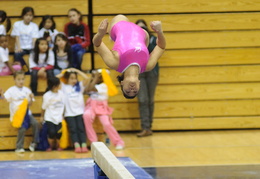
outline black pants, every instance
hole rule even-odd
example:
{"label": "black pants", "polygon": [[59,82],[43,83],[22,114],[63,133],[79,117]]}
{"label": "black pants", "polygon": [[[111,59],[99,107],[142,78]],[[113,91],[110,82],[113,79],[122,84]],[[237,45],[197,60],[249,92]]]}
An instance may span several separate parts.
{"label": "black pants", "polygon": [[147,130],[152,128],[153,119],[154,105],[154,97],[159,77],[159,68],[158,66],[153,69],[153,70],[140,74],[140,89],[137,96],[138,97],[139,107],[140,116],[141,122],[141,128]]}
{"label": "black pants", "polygon": [[62,134],[61,131],[62,124],[60,123],[57,125],[51,122],[47,121],[46,122],[47,126],[48,130],[47,129],[48,133],[48,138],[53,139],[60,139]]}
{"label": "black pants", "polygon": [[82,115],[78,115],[80,116],[66,117],[65,118],[66,122],[67,122],[71,138],[73,144],[77,142],[77,143],[82,144],[82,143],[86,143],[86,135],[85,128],[83,120]]}
{"label": "black pants", "polygon": [[[31,82],[30,86],[32,91],[34,95],[37,95],[38,79],[38,70],[32,70],[31,73]],[[54,76],[53,71],[54,70],[46,70],[47,75],[47,79]]]}

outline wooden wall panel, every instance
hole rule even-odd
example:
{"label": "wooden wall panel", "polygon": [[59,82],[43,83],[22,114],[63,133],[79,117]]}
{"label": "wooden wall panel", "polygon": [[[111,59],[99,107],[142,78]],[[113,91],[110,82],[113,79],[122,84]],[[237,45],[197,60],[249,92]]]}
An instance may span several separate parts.
{"label": "wooden wall panel", "polygon": [[53,15],[63,15],[67,14],[68,10],[71,8],[77,8],[83,14],[88,14],[88,1],[86,0],[78,0],[74,1],[66,0],[63,1],[59,0],[37,0],[33,1],[27,0],[15,1],[5,0],[1,0],[0,3],[0,7],[2,7],[1,9],[5,10],[8,16],[20,16],[23,8],[27,6],[32,7],[34,8],[35,14],[36,16],[40,16],[48,14]]}
{"label": "wooden wall panel", "polygon": [[[18,129],[11,126],[11,123],[8,117],[8,119],[6,118],[1,118],[0,122],[0,126],[3,126],[0,129],[0,136],[14,136],[16,137],[18,133]],[[31,129],[27,130],[25,135],[32,135],[32,129],[30,128]]]}
{"label": "wooden wall panel", "polygon": [[[176,89],[178,91],[185,90],[181,93],[185,93],[188,90],[192,91],[201,89],[205,89],[205,93],[203,98],[207,99],[207,95],[211,96],[212,89],[216,88],[223,92],[223,90],[232,90],[233,88],[237,90],[241,90],[242,94],[247,92],[244,90],[250,90],[247,88],[254,88],[250,91],[253,93],[257,92],[259,80],[260,80],[260,66],[231,66],[227,67],[212,67],[174,68],[160,68],[160,75],[158,90],[161,92],[157,92],[158,97],[158,101],[167,99],[168,100],[178,100],[182,99],[180,93],[176,93]],[[1,89],[7,90],[10,86],[14,85],[12,76],[5,76],[1,78]],[[46,88],[46,80],[39,80],[38,91],[40,92],[44,92]],[[119,73],[113,70],[111,73],[111,77],[114,83],[119,87],[119,84],[116,79],[116,77]],[[114,102],[127,101],[122,97],[116,97],[111,97],[110,101]],[[25,81],[25,86],[30,86],[30,76],[26,76]],[[159,94],[163,93],[174,97],[167,98],[167,96],[164,97]],[[250,98],[257,97],[257,93],[252,96],[246,96]],[[232,93],[235,91],[229,91],[233,97]],[[119,92],[121,93],[120,88],[118,87]],[[202,94],[196,94],[198,97]],[[236,97],[240,97],[240,93],[239,95]],[[220,94],[220,92],[216,92]],[[194,95],[194,93],[191,94]]]}
{"label": "wooden wall panel", "polygon": [[[235,117],[244,116],[260,116],[260,100],[224,100],[222,101],[199,101],[177,102],[159,102],[155,104],[154,118],[176,118],[181,117],[179,118],[188,117],[192,118],[195,117],[228,117],[237,116]],[[132,118],[139,118],[138,106],[137,103],[127,103],[123,105],[118,103],[110,105],[116,110],[113,114],[113,118],[123,118],[127,119]]]}
{"label": "wooden wall panel", "polygon": [[146,13],[177,13],[200,12],[216,12],[239,11],[256,11],[260,9],[260,2],[257,0],[240,0],[236,1],[230,0],[210,0],[212,1],[204,0],[185,0],[187,1],[179,0],[165,0],[161,1],[155,0],[142,0],[141,2],[138,0],[132,0],[130,4],[128,0],[115,1],[113,0],[112,1],[102,0],[94,0],[93,3],[93,10],[94,14],[124,14],[135,13],[139,14]]}
{"label": "wooden wall panel", "polygon": [[[154,118],[153,123],[153,130],[196,130],[221,129],[226,129],[249,128],[259,128],[260,126],[260,120],[259,116],[256,117],[254,116],[250,117],[218,117],[196,118],[198,117],[192,118]],[[114,124],[115,128],[119,131],[135,131],[140,130],[140,120],[138,119],[129,119],[131,120],[123,119],[116,119],[115,121],[114,119]]]}
{"label": "wooden wall panel", "polygon": [[[167,50],[180,49],[199,49],[222,48],[227,48],[250,47],[259,47],[260,45],[260,38],[258,35],[260,31],[256,30],[257,31],[230,31],[212,32],[208,32],[200,33],[202,32],[176,33],[165,33],[165,36],[167,44],[166,48]],[[113,45],[113,41],[109,39],[111,38],[107,35],[103,38],[103,42],[110,48],[108,49],[112,49]]]}
{"label": "wooden wall panel", "polygon": [[[260,99],[254,99],[252,100],[230,100],[208,101],[190,101],[168,102],[157,102],[155,105],[155,111],[154,118],[165,118],[188,117],[222,117],[227,116],[225,117],[240,116],[256,116],[260,115]],[[124,102],[120,103],[110,103],[110,106],[114,108],[115,110],[113,114],[113,118],[123,118],[128,119],[135,118],[139,118],[138,105],[136,102],[127,103]],[[41,108],[42,100],[41,98],[36,98],[36,100],[32,106],[31,109],[33,113],[38,114],[41,112]],[[3,115],[3,114],[8,115],[9,111],[8,106],[6,102],[1,102],[0,105],[1,109],[0,114]]]}
{"label": "wooden wall panel", "polygon": [[[16,143],[17,137],[1,137],[0,140],[0,150],[7,150],[12,149],[14,150],[16,146]],[[24,145],[24,149],[28,149],[29,146],[32,140],[32,137],[28,137],[30,136],[26,137],[25,136]]]}
{"label": "wooden wall panel", "polygon": [[[176,85],[172,84],[168,85],[160,85],[156,88],[155,99],[155,103],[166,102],[166,101],[170,102],[178,101],[176,102],[185,101],[201,101],[205,100],[209,102],[213,100],[232,100],[255,99],[260,99],[260,83],[221,83],[219,84],[190,84]],[[109,98],[109,103],[116,103],[114,104],[121,103],[119,104],[126,103],[130,103],[137,102],[137,99],[127,99],[123,97],[120,87],[118,87],[119,93],[118,95]]]}
{"label": "wooden wall panel", "polygon": [[260,79],[260,66],[258,65],[243,65],[239,66],[215,66],[193,67],[183,67],[169,68],[165,68],[161,67],[160,70],[160,75],[159,84],[182,84],[199,83],[203,84],[204,83],[219,83],[242,82],[258,82]]}
{"label": "wooden wall panel", "polygon": [[[237,48],[233,49],[231,48],[229,49],[200,49],[192,50],[194,49],[182,50],[166,50],[163,55],[159,60],[160,67],[168,67],[166,68],[172,67],[207,66],[214,66],[219,65],[223,66],[236,65],[260,65],[259,57],[260,58],[260,48]],[[104,63],[99,54],[95,53],[94,60],[95,58],[95,66],[98,68],[105,68],[107,67]]]}
{"label": "wooden wall panel", "polygon": [[[221,30],[232,30],[260,29],[260,13],[256,12],[253,13],[225,13],[203,14],[169,14],[147,15],[127,15],[130,21],[134,23],[139,19],[145,19],[149,26],[151,21],[158,20],[162,21],[163,31],[198,31]],[[98,26],[103,19],[107,18],[110,23],[114,16],[94,16],[93,21],[93,29],[96,34]],[[152,31],[151,28],[148,29]]]}

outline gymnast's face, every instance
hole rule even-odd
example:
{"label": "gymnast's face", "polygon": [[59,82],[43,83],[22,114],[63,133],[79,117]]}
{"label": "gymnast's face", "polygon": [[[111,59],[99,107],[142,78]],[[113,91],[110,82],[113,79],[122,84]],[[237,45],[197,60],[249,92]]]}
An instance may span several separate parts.
{"label": "gymnast's face", "polygon": [[122,81],[121,82],[121,83],[123,91],[126,95],[131,97],[136,96],[139,90],[140,86],[140,80],[137,78],[126,78]]}

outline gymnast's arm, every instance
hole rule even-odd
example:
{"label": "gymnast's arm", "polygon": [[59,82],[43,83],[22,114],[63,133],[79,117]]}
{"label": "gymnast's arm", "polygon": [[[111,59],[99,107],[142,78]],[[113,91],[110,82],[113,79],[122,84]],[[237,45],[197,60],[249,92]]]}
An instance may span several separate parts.
{"label": "gymnast's arm", "polygon": [[119,60],[120,59],[116,58],[116,54],[113,53],[102,41],[102,39],[105,35],[107,31],[108,26],[108,22],[107,19],[104,19],[100,24],[98,28],[98,31],[93,38],[93,43],[97,50],[100,55],[107,66],[112,69],[116,70],[118,66],[119,62]]}
{"label": "gymnast's arm", "polygon": [[166,45],[166,41],[162,30],[161,23],[160,21],[154,21],[151,23],[151,27],[157,34],[157,44],[153,51],[150,53],[150,57],[146,68],[146,71],[149,71],[153,69],[157,63],[158,59],[161,57],[165,50]]}

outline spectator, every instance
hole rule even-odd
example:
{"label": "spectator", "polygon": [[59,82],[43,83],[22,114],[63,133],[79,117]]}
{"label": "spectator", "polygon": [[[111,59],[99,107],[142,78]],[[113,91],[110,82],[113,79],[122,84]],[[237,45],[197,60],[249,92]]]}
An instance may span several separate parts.
{"label": "spectator", "polygon": [[14,60],[20,62],[23,70],[24,71],[28,74],[29,74],[29,70],[28,66],[22,57],[26,54],[30,54],[31,50],[33,49],[34,45],[35,42],[38,37],[38,26],[34,23],[32,22],[34,15],[34,9],[31,7],[24,7],[22,11],[21,18],[22,16],[23,20],[15,22],[14,25],[13,29],[11,33],[11,36],[15,37],[15,47]]}
{"label": "spectator", "polygon": [[[142,131],[136,135],[139,137],[142,137],[152,135],[152,129],[151,131],[153,119],[154,105],[154,98],[155,92],[159,77],[159,68],[158,61],[154,68],[150,71],[145,72],[139,75],[140,83],[140,89],[138,95],[137,94],[139,105],[139,110],[141,122],[141,127]],[[152,35],[148,29],[147,24],[144,20],[140,19],[136,21],[136,24],[142,28],[149,34],[149,38],[150,38],[148,47],[149,53],[151,53],[155,47],[157,38],[153,35]]]}
{"label": "spectator", "polygon": [[113,110],[112,108],[108,106],[108,96],[110,87],[113,86],[115,90],[116,88],[113,83],[107,84],[104,82],[103,77],[105,80],[105,76],[106,77],[110,79],[110,77],[108,73],[105,69],[99,70],[94,72],[93,75],[93,79],[90,84],[87,88],[86,91],[90,96],[87,101],[83,117],[85,125],[87,136],[91,143],[93,142],[97,142],[97,136],[95,131],[93,127],[93,123],[96,117],[97,116],[102,124],[104,130],[117,150],[120,150],[124,148],[124,142],[112,124],[113,123],[111,115],[112,115]]}
{"label": "spectator", "polygon": [[86,48],[90,46],[90,34],[88,25],[82,22],[82,17],[81,12],[74,8],[73,8],[69,10],[68,15],[70,22],[65,25],[65,27],[64,31],[68,38],[71,46],[72,47],[73,57],[73,61],[72,65],[73,67],[78,69],[81,70],[81,66],[84,53],[86,52]]}
{"label": "spectator", "polygon": [[[6,33],[10,30],[11,26],[11,22],[9,18],[7,16],[6,12],[2,10],[0,10],[0,35],[6,35]],[[6,28],[3,23],[5,22],[6,20]]]}
{"label": "spectator", "polygon": [[29,88],[25,87],[24,84],[25,76],[23,71],[16,71],[14,74],[14,78],[15,86],[10,87],[4,94],[4,98],[10,103],[9,110],[10,108],[10,117],[11,123],[13,127],[18,128],[18,133],[15,152],[20,153],[22,153],[26,151],[23,149],[24,143],[25,132],[30,126],[31,125],[33,129],[33,140],[29,147],[30,151],[34,151],[39,139],[39,131],[37,119],[36,121],[29,110],[29,105],[31,105],[34,100],[34,96]]}
{"label": "spectator", "polygon": [[54,55],[52,50],[49,50],[49,48],[47,40],[43,38],[39,38],[38,40],[37,38],[35,45],[33,53],[32,51],[29,57],[29,63],[31,71],[31,84],[30,84],[32,91],[35,94],[33,95],[37,95],[38,78],[42,78],[44,79],[49,78],[53,76],[54,60]]}
{"label": "spectator", "polygon": [[62,70],[68,68],[72,67],[72,53],[71,48],[68,41],[67,37],[64,34],[60,33],[56,35],[55,39],[55,43],[53,51],[54,51],[55,58],[54,75],[60,74]]}
{"label": "spectator", "polygon": [[0,35],[0,76],[3,76],[12,74],[16,71],[21,70],[21,66],[17,64],[12,66],[9,61],[9,55],[8,44],[7,37],[4,35]]}
{"label": "spectator", "polygon": [[[89,78],[84,73],[79,70],[74,68],[70,68],[70,69],[65,70],[60,74],[56,76],[60,78],[63,83],[62,82],[62,86],[61,90],[63,91],[65,100],[65,114],[64,114],[66,122],[67,122],[71,138],[74,145],[75,151],[77,153],[79,153],[84,152],[82,153],[88,152],[86,141],[86,134],[83,120],[82,116],[84,111],[84,100],[83,93],[85,88],[89,83]],[[83,81],[78,82],[78,73],[83,79]]]}
{"label": "spectator", "polygon": [[49,46],[50,49],[53,49],[54,45],[55,36],[59,33],[58,32],[56,29],[56,24],[52,16],[48,15],[47,15],[43,17],[41,22],[39,26],[40,31],[39,32],[39,37],[43,37],[43,38],[47,39]]}
{"label": "spectator", "polygon": [[[43,96],[42,111],[41,118],[41,122],[45,121],[47,125],[48,136],[48,140],[50,147],[45,151],[52,151],[54,147],[59,151],[63,150],[60,148],[59,141],[61,137],[62,133],[61,132],[62,124],[64,109],[64,101],[63,92],[59,89],[61,89],[61,84],[59,79],[55,77],[52,77],[48,79],[48,90]],[[54,145],[56,141],[56,146],[54,146]]]}

